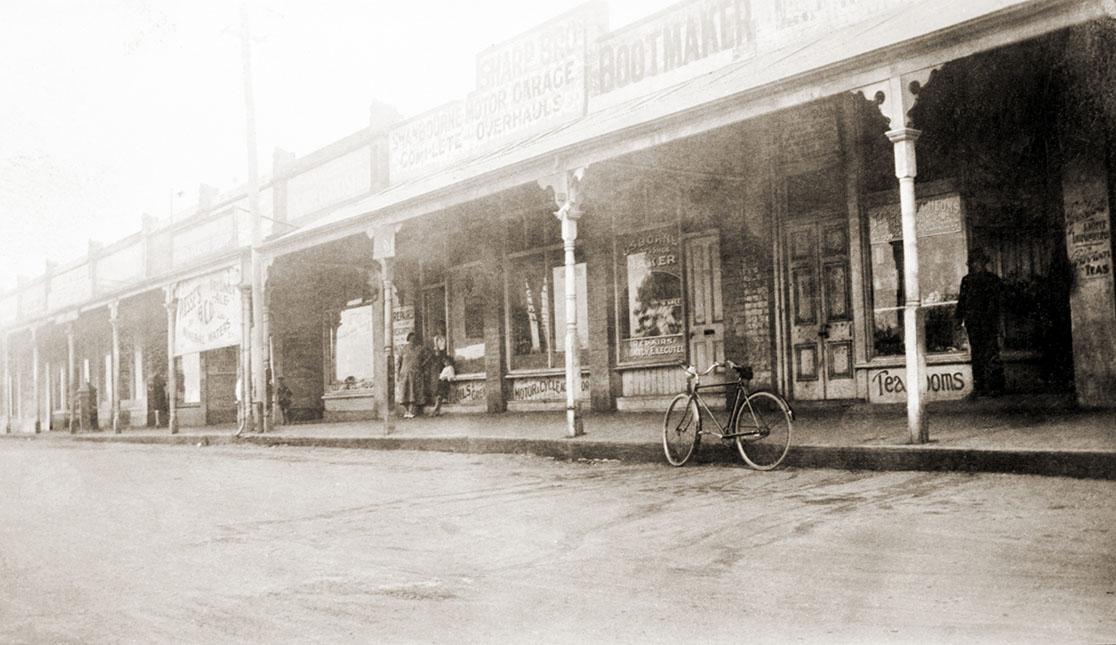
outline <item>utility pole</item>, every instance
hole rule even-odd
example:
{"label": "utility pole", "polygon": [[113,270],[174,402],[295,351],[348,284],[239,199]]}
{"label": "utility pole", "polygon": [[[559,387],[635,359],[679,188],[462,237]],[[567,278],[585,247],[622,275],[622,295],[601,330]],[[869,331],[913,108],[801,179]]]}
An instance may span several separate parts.
{"label": "utility pole", "polygon": [[265,410],[266,382],[263,351],[265,344],[263,337],[263,285],[262,265],[259,249],[262,240],[261,215],[259,207],[259,185],[252,68],[251,63],[251,32],[247,6],[242,4],[241,9],[242,28],[241,32],[242,48],[244,97],[246,117],[246,139],[248,170],[248,202],[252,220],[251,261],[252,327],[251,339],[243,338],[242,342],[250,343],[251,405],[251,426],[258,432],[267,432]]}

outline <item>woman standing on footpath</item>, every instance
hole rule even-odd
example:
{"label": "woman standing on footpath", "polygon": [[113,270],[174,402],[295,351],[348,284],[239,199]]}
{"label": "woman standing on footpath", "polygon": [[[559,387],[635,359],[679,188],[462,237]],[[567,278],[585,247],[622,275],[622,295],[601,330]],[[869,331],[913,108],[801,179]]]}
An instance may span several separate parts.
{"label": "woman standing on footpath", "polygon": [[400,350],[396,360],[397,388],[396,397],[398,402],[405,408],[404,419],[415,418],[415,407],[421,394],[421,384],[423,361],[423,349],[416,341],[416,336],[413,331],[407,334],[407,342]]}

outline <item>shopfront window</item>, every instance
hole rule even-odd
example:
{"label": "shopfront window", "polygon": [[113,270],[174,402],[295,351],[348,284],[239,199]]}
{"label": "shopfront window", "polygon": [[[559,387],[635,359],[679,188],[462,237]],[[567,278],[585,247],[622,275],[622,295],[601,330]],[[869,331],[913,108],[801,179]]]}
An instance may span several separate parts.
{"label": "shopfront window", "polygon": [[[954,314],[961,281],[966,272],[967,243],[962,222],[961,199],[956,193],[920,200],[918,211],[919,280],[925,324],[926,350],[929,354],[964,350],[964,336],[954,323]],[[873,353],[878,356],[903,355],[905,334],[903,312],[906,297],[903,282],[904,260],[899,204],[888,204],[872,208],[869,213],[873,314]]]}
{"label": "shopfront window", "polygon": [[[559,367],[564,364],[565,304],[564,296],[565,282],[564,253],[560,247],[515,257],[508,259],[507,284],[511,365],[512,369],[538,369]],[[575,277],[577,284],[578,335],[580,348],[586,350],[589,344],[587,307],[587,267],[584,259],[579,253],[576,257]]]}
{"label": "shopfront window", "polygon": [[483,287],[485,277],[480,263],[474,263],[453,269],[450,288],[450,320],[448,332],[454,359],[455,369],[459,374],[480,373],[485,372],[484,355],[485,357],[484,321],[485,305]]}
{"label": "shopfront window", "polygon": [[333,368],[333,390],[371,389],[374,385],[374,359],[373,340],[374,336],[373,313],[373,305],[350,306],[337,313],[332,326],[331,341],[331,360]]}
{"label": "shopfront window", "polygon": [[201,378],[200,359],[200,353],[189,353],[175,358],[176,374],[177,402],[185,404],[195,404],[200,403],[200,382]]}
{"label": "shopfront window", "polygon": [[686,346],[684,335],[683,294],[680,236],[677,225],[667,225],[616,237],[618,327],[620,363],[646,363],[679,362],[685,360]]}

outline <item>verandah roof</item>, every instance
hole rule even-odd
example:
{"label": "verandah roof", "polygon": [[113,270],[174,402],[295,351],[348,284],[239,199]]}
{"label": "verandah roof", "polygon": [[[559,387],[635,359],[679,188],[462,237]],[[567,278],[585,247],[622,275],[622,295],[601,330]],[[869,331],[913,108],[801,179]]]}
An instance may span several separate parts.
{"label": "verandah roof", "polygon": [[398,183],[380,192],[333,210],[319,219],[265,243],[265,249],[278,255],[355,233],[375,225],[396,223],[490,195],[562,169],[596,162],[881,81],[902,74],[1025,40],[1107,15],[1104,0],[935,0],[899,7],[801,43],[738,61],[699,77],[588,114],[565,125],[487,151],[435,172]]}

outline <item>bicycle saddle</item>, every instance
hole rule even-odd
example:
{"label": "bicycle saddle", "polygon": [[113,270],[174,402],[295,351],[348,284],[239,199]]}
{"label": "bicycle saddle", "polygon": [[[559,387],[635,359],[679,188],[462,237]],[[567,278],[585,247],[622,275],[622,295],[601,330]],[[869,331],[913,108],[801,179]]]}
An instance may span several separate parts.
{"label": "bicycle saddle", "polygon": [[754,375],[753,368],[750,366],[736,364],[731,361],[727,361],[727,366],[734,370],[742,381],[749,381],[753,379]]}

